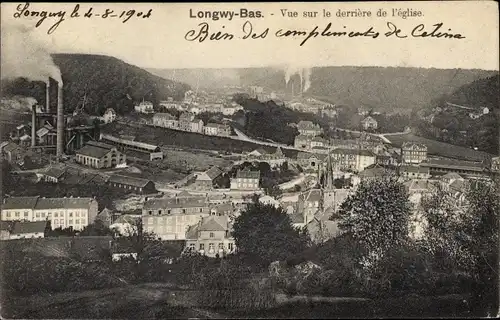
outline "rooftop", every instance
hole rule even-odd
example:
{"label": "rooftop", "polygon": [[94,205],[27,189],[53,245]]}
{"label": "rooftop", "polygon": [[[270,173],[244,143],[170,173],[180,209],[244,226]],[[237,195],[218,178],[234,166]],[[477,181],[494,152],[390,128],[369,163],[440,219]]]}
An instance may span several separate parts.
{"label": "rooftop", "polygon": [[49,176],[57,179],[61,177],[65,174],[65,170],[53,167],[50,167],[44,174],[47,176]]}
{"label": "rooftop", "polygon": [[118,138],[108,134],[101,134],[101,139],[117,143],[119,143],[133,147],[135,147],[153,152],[159,151],[159,147],[155,145],[153,145],[146,143],[129,140]]}
{"label": "rooftop", "polygon": [[38,221],[34,222],[18,222],[14,224],[14,227],[12,231],[12,234],[18,234],[39,233],[44,233],[45,229],[47,225],[47,221]]}
{"label": "rooftop", "polygon": [[421,166],[429,167],[433,167],[449,169],[466,170],[481,172],[483,171],[485,166],[481,163],[477,162],[470,162],[458,160],[444,159],[429,159],[421,163]]}
{"label": "rooftop", "polygon": [[260,171],[241,170],[240,169],[237,173],[236,178],[241,178],[256,179],[260,179]]}
{"label": "rooftop", "polygon": [[143,208],[145,210],[171,209],[176,208],[187,208],[208,207],[208,203],[206,197],[196,197],[182,198],[174,197],[176,198],[171,198],[151,199],[145,202]]}
{"label": "rooftop", "polygon": [[114,174],[109,177],[108,182],[109,183],[118,183],[126,185],[134,186],[135,187],[139,187],[144,188],[148,183],[152,182],[149,180],[140,178],[121,175],[115,174]]}

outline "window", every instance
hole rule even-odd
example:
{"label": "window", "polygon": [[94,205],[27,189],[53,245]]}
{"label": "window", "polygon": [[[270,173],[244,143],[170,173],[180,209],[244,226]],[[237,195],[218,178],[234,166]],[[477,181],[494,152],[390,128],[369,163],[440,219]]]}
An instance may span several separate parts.
{"label": "window", "polygon": [[78,219],[76,219],[75,222],[75,224],[78,224],[76,225],[80,224],[80,220]]}
{"label": "window", "polygon": [[71,218],[69,221],[69,224],[73,224],[73,220]]}
{"label": "window", "polygon": [[147,212],[149,213],[147,214],[152,215],[152,211],[151,210]]}
{"label": "window", "polygon": [[162,214],[162,210],[158,210],[158,214],[161,215]]}
{"label": "window", "polygon": [[171,214],[171,210],[169,210],[171,209],[167,210],[167,214]]}
{"label": "window", "polygon": [[38,211],[36,214],[36,218],[40,218],[40,214]]}
{"label": "window", "polygon": [[28,211],[25,211],[24,213],[24,217],[28,217],[29,214]]}
{"label": "window", "polygon": [[54,217],[58,217],[58,213],[56,213],[58,212],[54,213]]}
{"label": "window", "polygon": [[73,213],[71,211],[69,214],[69,217],[73,217]]}
{"label": "window", "polygon": [[219,243],[218,248],[219,250],[223,250],[224,248],[224,244],[223,243]]}
{"label": "window", "polygon": [[233,243],[228,243],[228,248],[231,252],[233,249]]}
{"label": "window", "polygon": [[199,245],[199,250],[204,250],[204,245],[205,244],[201,243]]}
{"label": "window", "polygon": [[214,252],[214,243],[209,243],[209,252]]}
{"label": "window", "polygon": [[203,208],[200,208],[199,211],[201,213],[203,213]]}
{"label": "window", "polygon": [[15,217],[20,217],[20,212],[15,212]]}
{"label": "window", "polygon": [[210,238],[214,238],[214,233],[212,232],[210,232],[210,236],[209,234]]}
{"label": "window", "polygon": [[77,217],[81,216],[80,215],[79,212],[76,212],[75,215]]}
{"label": "window", "polygon": [[186,213],[186,209],[182,209],[182,213],[185,214]]}
{"label": "window", "polygon": [[9,211],[8,213],[7,211],[6,216],[10,218],[11,215]]}
{"label": "window", "polygon": [[189,245],[189,251],[194,251],[195,249],[195,245],[196,244],[192,243],[190,244]]}

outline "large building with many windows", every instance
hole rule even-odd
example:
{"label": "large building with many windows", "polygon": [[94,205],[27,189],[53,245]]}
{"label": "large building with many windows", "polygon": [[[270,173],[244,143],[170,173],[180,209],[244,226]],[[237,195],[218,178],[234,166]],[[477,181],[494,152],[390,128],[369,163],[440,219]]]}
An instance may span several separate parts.
{"label": "large building with many windows", "polygon": [[240,170],[236,173],[236,177],[231,179],[230,184],[230,188],[234,190],[255,190],[259,189],[260,183],[260,171]]}
{"label": "large building with many windows", "polygon": [[126,158],[125,154],[121,153],[115,146],[107,144],[101,142],[89,141],[86,145],[77,151],[76,152],[76,156],[75,158],[76,162],[90,167],[99,169],[104,168],[109,168],[126,163]]}
{"label": "large building with many windows", "polygon": [[401,160],[403,164],[418,164],[423,161],[427,160],[427,146],[423,144],[408,142],[404,142],[401,148]]}
{"label": "large building with many windows", "polygon": [[1,208],[1,220],[6,221],[50,221],[52,228],[72,228],[75,230],[81,230],[86,226],[93,223],[98,213],[98,204],[96,200],[92,198],[45,198],[37,196],[35,197],[12,197],[4,199]]}
{"label": "large building with many windows", "polygon": [[185,240],[186,232],[189,227],[198,223],[202,218],[210,215],[209,203],[206,197],[200,196],[176,197],[171,198],[151,199],[145,202],[142,211],[142,222],[145,230],[153,233],[159,238],[163,240]]}
{"label": "large building with many windows", "polygon": [[222,257],[227,254],[233,253],[236,248],[234,239],[231,234],[231,225],[228,216],[210,216],[202,219],[195,225],[189,227],[186,233],[186,250],[190,252],[198,252],[209,257]]}

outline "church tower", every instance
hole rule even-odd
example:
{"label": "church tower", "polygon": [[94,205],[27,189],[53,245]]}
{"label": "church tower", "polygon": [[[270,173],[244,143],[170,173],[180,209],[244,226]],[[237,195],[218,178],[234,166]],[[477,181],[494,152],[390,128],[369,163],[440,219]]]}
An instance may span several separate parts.
{"label": "church tower", "polygon": [[333,174],[335,170],[331,154],[329,151],[326,161],[326,166],[321,175],[320,173],[320,178],[322,177],[322,181],[320,180],[320,183],[322,194],[322,198],[321,209],[324,210],[334,205],[335,195],[334,177]]}

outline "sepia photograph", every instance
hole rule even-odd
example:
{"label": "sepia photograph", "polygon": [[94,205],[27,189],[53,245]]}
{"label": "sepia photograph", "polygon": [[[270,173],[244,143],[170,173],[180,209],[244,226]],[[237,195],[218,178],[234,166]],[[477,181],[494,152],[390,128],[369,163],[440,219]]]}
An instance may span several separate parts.
{"label": "sepia photograph", "polygon": [[497,318],[499,314],[500,148],[500,63],[498,2],[488,1],[352,2],[186,3],[43,3],[15,2],[1,3],[0,162],[0,315],[2,319],[220,319]]}

